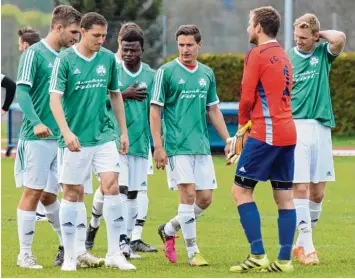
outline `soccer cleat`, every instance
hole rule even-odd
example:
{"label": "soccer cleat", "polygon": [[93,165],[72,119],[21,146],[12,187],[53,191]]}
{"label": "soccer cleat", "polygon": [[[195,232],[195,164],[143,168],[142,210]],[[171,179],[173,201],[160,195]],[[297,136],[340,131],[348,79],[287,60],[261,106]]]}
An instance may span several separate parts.
{"label": "soccer cleat", "polygon": [[54,266],[62,266],[62,265],[64,261],[64,248],[63,246],[59,246],[58,251],[58,252],[55,259],[53,263]]}
{"label": "soccer cleat", "polygon": [[77,265],[75,259],[67,259],[66,261],[65,259],[62,265],[61,268],[62,271],[76,271],[77,267]]}
{"label": "soccer cleat", "polygon": [[110,256],[108,255],[106,255],[105,261],[105,265],[106,267],[117,268],[121,270],[127,271],[131,271],[136,270],[136,267],[132,264],[128,262],[126,258],[121,252],[115,254]]}
{"label": "soccer cleat", "polygon": [[145,243],[140,239],[138,240],[132,241],[130,244],[131,248],[133,251],[134,252],[157,252],[158,250],[150,245],[146,243]]}
{"label": "soccer cleat", "polygon": [[44,267],[37,263],[37,261],[36,257],[27,253],[23,254],[25,255],[18,255],[17,264],[19,267],[33,269],[41,269]]}
{"label": "soccer cleat", "polygon": [[92,224],[89,224],[87,231],[86,242],[85,240],[86,249],[89,250],[93,249],[94,245],[95,238],[99,227],[95,228],[90,225]]}
{"label": "soccer cleat", "polygon": [[250,254],[243,262],[238,265],[234,266],[233,265],[230,269],[231,272],[240,272],[238,273],[253,271],[259,271],[263,269],[266,269],[269,265],[269,261],[266,254],[265,256],[264,254],[263,258],[259,259],[255,257],[256,256]]}
{"label": "soccer cleat", "polygon": [[208,263],[203,257],[201,254],[196,252],[191,259],[190,257],[189,260],[189,264],[192,266],[207,266],[208,264]]}
{"label": "soccer cleat", "polygon": [[292,252],[296,260],[302,263],[303,262],[304,262],[305,253],[304,252],[304,248],[301,246],[294,246],[294,249],[293,247]]}
{"label": "soccer cleat", "polygon": [[88,252],[86,252],[83,254],[78,256],[77,259],[77,267],[80,268],[96,268],[100,267],[104,265],[105,261],[103,258],[99,258],[95,256]]}
{"label": "soccer cleat", "polygon": [[170,262],[175,263],[176,263],[176,259],[175,240],[176,236],[169,236],[165,234],[164,228],[165,224],[161,224],[158,229],[158,233],[164,244],[164,248],[163,250],[166,256]]}
{"label": "soccer cleat", "polygon": [[301,261],[299,262],[305,265],[318,265],[319,263],[319,257],[318,259],[317,251],[314,251],[308,254],[305,254],[302,263]]}
{"label": "soccer cleat", "polygon": [[129,243],[125,240],[122,240],[120,243],[120,249],[122,253],[126,258],[130,258],[130,247]]}
{"label": "soccer cleat", "polygon": [[279,262],[277,260],[273,262],[267,267],[268,268],[262,270],[262,272],[292,272],[294,268],[293,267],[291,260],[286,263],[283,264]]}
{"label": "soccer cleat", "polygon": [[138,259],[142,258],[142,256],[136,253],[132,250],[130,246],[129,247],[129,258],[132,259]]}
{"label": "soccer cleat", "polygon": [[47,219],[46,215],[41,214],[37,212],[36,213],[36,222],[39,222],[48,221],[48,217]]}

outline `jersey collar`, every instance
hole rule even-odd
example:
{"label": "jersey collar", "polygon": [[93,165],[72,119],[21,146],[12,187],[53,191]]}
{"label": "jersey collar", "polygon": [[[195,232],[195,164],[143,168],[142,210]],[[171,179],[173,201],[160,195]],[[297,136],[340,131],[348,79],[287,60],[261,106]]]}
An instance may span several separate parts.
{"label": "jersey collar", "polygon": [[198,61],[196,67],[192,70],[191,70],[181,63],[179,59],[177,58],[175,59],[178,64],[187,71],[191,73],[193,73],[197,71],[199,65]]}
{"label": "jersey collar", "polygon": [[123,61],[120,63],[122,63],[123,69],[129,76],[133,77],[137,77],[142,71],[143,65],[141,61],[140,63],[140,67],[138,71],[134,73],[133,73],[127,69]]}
{"label": "jersey collar", "polygon": [[304,58],[308,58],[312,56],[314,52],[314,49],[311,53],[305,54],[303,53],[298,50],[297,47],[294,47],[294,53]]}
{"label": "jersey collar", "polygon": [[44,46],[51,52],[55,55],[58,56],[59,53],[50,46],[47,41],[43,38],[42,37],[41,41]]}
{"label": "jersey collar", "polygon": [[92,57],[89,58],[83,55],[77,50],[76,45],[73,45],[72,47],[74,51],[79,57],[88,62],[90,62],[96,57],[97,53],[96,51],[92,56]]}

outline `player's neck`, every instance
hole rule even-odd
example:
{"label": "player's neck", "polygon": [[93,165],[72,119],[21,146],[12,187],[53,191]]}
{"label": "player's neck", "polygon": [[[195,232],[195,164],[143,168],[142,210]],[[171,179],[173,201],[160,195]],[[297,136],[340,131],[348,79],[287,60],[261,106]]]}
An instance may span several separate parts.
{"label": "player's neck", "polygon": [[135,65],[127,64],[124,62],[124,67],[125,65],[126,69],[132,73],[134,73],[138,72],[141,66],[141,61]]}
{"label": "player's neck", "polygon": [[61,51],[60,50],[62,47],[57,37],[54,33],[50,32],[49,32],[46,38],[44,39],[51,48],[57,51]]}
{"label": "player's neck", "polygon": [[90,58],[96,53],[88,49],[83,45],[82,41],[80,42],[76,45],[76,47],[77,51],[84,56],[88,58]]}
{"label": "player's neck", "polygon": [[258,39],[258,45],[256,46],[259,46],[263,44],[271,42],[275,42],[277,40],[274,38],[270,37],[266,35],[260,35]]}
{"label": "player's neck", "polygon": [[180,58],[178,58],[181,64],[183,64],[183,65],[191,70],[192,70],[196,67],[197,63],[196,59],[195,61],[193,61],[189,62],[191,63],[187,63],[183,62]]}

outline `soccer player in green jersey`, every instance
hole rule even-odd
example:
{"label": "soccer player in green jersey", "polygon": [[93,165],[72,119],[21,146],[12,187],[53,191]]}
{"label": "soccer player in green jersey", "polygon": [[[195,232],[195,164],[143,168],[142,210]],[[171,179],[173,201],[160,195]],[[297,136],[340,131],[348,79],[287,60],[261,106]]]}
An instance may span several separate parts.
{"label": "soccer player in green jersey", "polygon": [[[176,262],[175,241],[175,235],[181,226],[188,254],[188,263],[193,266],[209,265],[199,252],[196,241],[196,219],[203,214],[212,201],[212,191],[217,188],[216,177],[211,154],[206,119],[207,112],[213,125],[223,140],[226,141],[229,136],[223,117],[218,106],[219,101],[216,90],[216,80],[212,69],[196,60],[202,43],[200,30],[195,25],[182,25],[177,30],[176,37],[179,53],[179,57],[172,61],[161,66],[156,74],[152,99],[150,117],[151,130],[154,142],[154,158],[158,169],[167,167],[168,184],[171,189],[178,189],[180,201],[178,208],[178,215],[165,224],[159,227],[158,232],[165,246],[164,250],[167,257],[171,262]],[[164,123],[166,131],[164,133],[164,147],[161,138],[161,113],[162,109],[164,114]],[[230,151],[226,149],[226,155]]]}
{"label": "soccer player in green jersey", "polygon": [[[53,12],[50,30],[46,38],[28,48],[21,56],[18,72],[17,83],[17,98],[24,115],[23,122],[21,128],[15,163],[15,179],[17,187],[25,187],[17,211],[18,231],[20,247],[20,253],[16,264],[21,267],[39,269],[43,267],[37,263],[31,249],[35,229],[36,209],[39,199],[45,207],[46,214],[53,228],[57,233],[62,244],[59,217],[59,210],[60,204],[57,198],[59,187],[57,176],[57,139],[59,131],[49,107],[49,80],[55,60],[61,47],[68,47],[78,40],[81,14],[70,6],[62,5],[55,8]],[[61,245],[54,265],[61,265],[63,252]]]}
{"label": "soccer player in green jersey", "polygon": [[[294,199],[297,215],[297,226],[299,234],[293,252],[297,259],[302,263],[308,265],[318,264],[319,260],[312,239],[312,229],[316,224],[320,217],[326,182],[335,180],[332,152],[331,129],[335,127],[335,123],[332,108],[329,83],[329,75],[332,63],[343,50],[346,38],[344,33],[334,30],[320,31],[320,22],[314,14],[306,14],[295,20],[294,26],[294,35],[296,46],[288,51],[293,67],[294,76],[291,103],[292,109],[297,131],[297,143],[295,151]],[[325,40],[317,44],[320,39]]]}
{"label": "soccer player in green jersey", "polygon": [[78,44],[60,53],[55,63],[50,82],[50,106],[61,133],[59,145],[62,160],[59,181],[63,186],[63,197],[60,207],[60,217],[65,255],[62,271],[76,271],[76,258],[74,246],[75,238],[75,227],[79,225],[77,217],[82,209],[79,201],[84,191],[83,183],[91,176],[91,169],[100,176],[102,190],[104,194],[103,213],[107,228],[108,251],[106,255],[105,265],[123,270],[134,270],[135,268],[132,264],[128,263],[120,251],[118,236],[123,222],[121,200],[119,196],[118,177],[120,170],[119,155],[115,142],[117,136],[114,130],[114,125],[110,118],[106,107],[107,91],[109,91],[114,112],[121,132],[120,141],[120,152],[126,155],[129,145],[123,103],[119,88],[117,68],[114,53],[102,47],[107,33],[107,21],[102,15],[92,12],[83,16],[80,24],[81,40]]}
{"label": "soccer player in green jersey", "polygon": [[[147,186],[139,188],[137,197],[138,211],[136,220],[131,239],[131,250],[128,244],[129,242],[127,236],[127,227],[125,223],[121,231],[120,247],[124,254],[132,258],[141,257],[134,251],[147,252],[157,252],[157,250],[150,245],[142,241],[142,233],[148,208]],[[86,245],[87,249],[93,249],[95,239],[100,223],[100,219],[102,215],[103,203],[104,197],[99,186],[94,195],[91,220],[87,232]],[[128,22],[123,24],[118,34],[118,43],[119,47],[116,54],[116,60],[119,68],[122,63],[122,37],[128,32],[133,30],[137,32],[143,37],[143,31],[136,23]],[[130,86],[121,93],[124,101],[131,102],[134,100],[139,101],[143,101],[148,97],[146,90],[137,86]],[[120,196],[122,200],[123,207],[127,206],[127,193],[128,189],[127,186],[120,186]],[[153,171],[151,151],[149,149],[148,158],[148,174],[153,174]],[[125,217],[127,220],[127,212],[125,209],[124,212]],[[141,63],[140,59],[137,63]],[[131,85],[135,85],[134,81]],[[108,105],[110,108],[110,103]]]}

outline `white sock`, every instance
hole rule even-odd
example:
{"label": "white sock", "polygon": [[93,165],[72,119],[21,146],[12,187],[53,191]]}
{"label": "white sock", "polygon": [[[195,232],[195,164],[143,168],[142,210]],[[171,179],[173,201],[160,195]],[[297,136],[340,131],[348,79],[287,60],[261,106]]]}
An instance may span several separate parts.
{"label": "white sock", "polygon": [[310,213],[311,219],[311,223],[312,229],[314,228],[318,221],[319,220],[322,209],[322,201],[321,203],[317,203],[310,200],[309,203]]}
{"label": "white sock", "polygon": [[62,237],[64,249],[64,253],[65,259],[71,261],[76,259],[75,254],[75,241],[77,213],[77,202],[73,202],[62,199],[60,206],[59,216],[61,227]]}
{"label": "white sock", "polygon": [[59,200],[56,200],[53,204],[46,206],[44,206],[44,212],[47,217],[49,222],[51,225],[53,229],[57,234],[59,239],[60,245],[63,246],[61,231],[60,220],[59,218],[60,204]]}
{"label": "white sock", "polygon": [[[165,233],[169,236],[171,236],[175,235],[179,231],[181,227],[179,223],[178,216],[176,216],[173,218],[167,223],[166,224],[164,228]],[[194,208],[195,218],[196,220],[203,215],[204,212],[205,211],[195,204],[194,203]]]}
{"label": "white sock", "polygon": [[149,199],[147,195],[147,191],[139,191],[138,194],[137,199],[138,213],[135,225],[132,233],[132,237],[131,239],[132,241],[142,239],[142,235],[143,227],[144,226],[148,210]]}
{"label": "white sock", "polygon": [[122,211],[122,215],[124,219],[124,221],[120,229],[120,235],[123,235],[127,237],[127,225],[128,217],[127,200],[127,195],[120,193],[119,195],[121,199]]}
{"label": "white sock", "polygon": [[100,226],[100,219],[102,215],[103,209],[104,196],[101,192],[100,187],[95,191],[93,202],[92,211],[92,215],[90,223],[93,228],[96,228]]}
{"label": "white sock", "polygon": [[136,221],[138,212],[137,199],[127,199],[127,234],[128,238],[130,238]]}
{"label": "white sock", "polygon": [[301,246],[303,247],[306,254],[313,252],[315,249],[313,244],[312,237],[311,219],[309,211],[309,200],[307,199],[294,199],[294,202],[296,211],[297,227],[299,234],[298,238],[296,242],[296,246]]}
{"label": "white sock", "polygon": [[35,230],[36,212],[37,211],[26,211],[19,209],[17,209],[17,214],[18,232],[20,247],[20,255],[23,255],[27,253],[27,254],[32,255],[31,247],[33,242],[33,238]]}
{"label": "white sock", "polygon": [[39,201],[37,206],[36,213],[40,214],[41,215],[46,215],[45,208],[45,206],[40,202],[42,201]]}
{"label": "white sock", "polygon": [[199,252],[196,242],[196,224],[194,210],[194,205],[183,204],[179,204],[178,211],[178,219],[181,226],[181,228],[185,242],[185,246],[187,247],[188,257],[191,258],[195,252]]}
{"label": "white sock", "polygon": [[124,220],[122,213],[122,203],[121,199],[119,195],[105,195],[104,200],[103,215],[106,223],[107,229],[107,238],[108,250],[107,255],[112,256],[120,251],[119,244],[119,239],[120,229],[123,224]]}
{"label": "white sock", "polygon": [[85,253],[86,251],[85,240],[86,240],[87,220],[87,216],[86,207],[84,202],[78,202],[77,205],[77,217],[76,221],[77,223],[76,227],[75,244],[75,249],[76,257]]}

